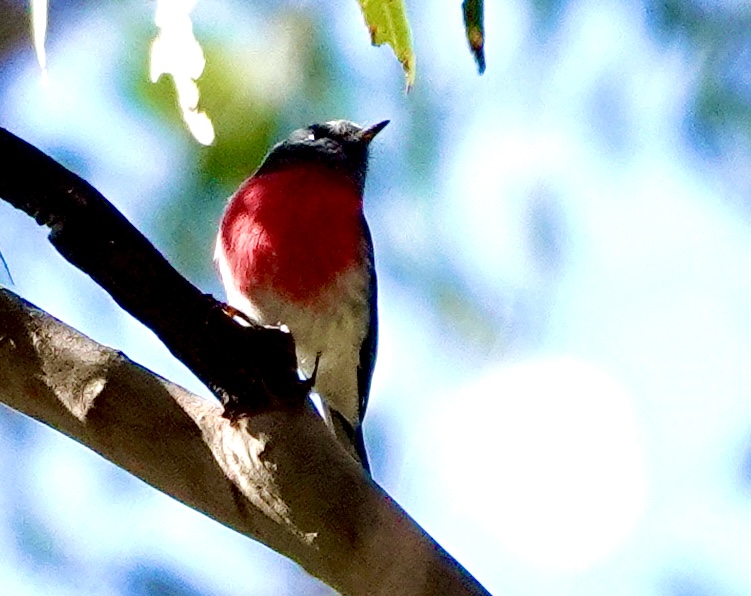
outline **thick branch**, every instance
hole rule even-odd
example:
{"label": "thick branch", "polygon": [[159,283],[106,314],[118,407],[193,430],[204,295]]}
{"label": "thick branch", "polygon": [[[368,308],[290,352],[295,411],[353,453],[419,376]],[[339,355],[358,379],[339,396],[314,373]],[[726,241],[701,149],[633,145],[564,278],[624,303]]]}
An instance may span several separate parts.
{"label": "thick branch", "polygon": [[259,327],[249,328],[240,326],[227,316],[213,297],[203,294],[178,273],[154,247],[117,209],[89,184],[31,145],[0,127],[0,197],[51,228],[50,241],[67,260],[91,277],[127,311],[155,332],[175,356],[185,364],[235,413],[270,406],[269,401],[286,401],[286,407],[303,404],[308,389],[298,380],[292,336],[279,331]]}
{"label": "thick branch", "polygon": [[73,437],[159,489],[300,563],[307,571],[347,594],[486,594],[483,588],[388,497],[332,438],[306,398],[306,387],[297,380],[294,348],[289,335],[276,331],[243,327],[224,314],[212,297],[205,296],[180,276],[138,231],[91,186],[15,136],[0,128],[0,196],[52,228],[50,240],[64,256],[103,286],[123,307],[151,328],[233,411],[251,415],[225,418],[220,407],[206,402],[130,363],[123,355],[98,345],[6,291],[0,292],[0,400]]}
{"label": "thick branch", "polygon": [[120,353],[100,345],[3,289],[0,293],[0,400],[81,442],[153,486],[230,527],[299,562],[308,571],[346,594],[482,594],[486,593],[381,490],[366,479],[356,463],[331,440],[314,410],[272,411],[248,417],[235,424],[223,417],[220,406],[210,403],[130,362]]}

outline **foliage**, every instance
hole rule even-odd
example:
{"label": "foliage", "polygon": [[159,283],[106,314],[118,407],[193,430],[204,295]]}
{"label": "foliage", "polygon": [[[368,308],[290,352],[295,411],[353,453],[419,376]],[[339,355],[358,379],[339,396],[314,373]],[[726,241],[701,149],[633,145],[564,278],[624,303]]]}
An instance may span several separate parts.
{"label": "foliage", "polygon": [[405,71],[408,90],[413,86],[415,78],[415,58],[413,50],[409,25],[403,0],[358,0],[368,27],[373,45],[379,46],[385,43],[391,46]]}
{"label": "foliage", "polygon": [[464,16],[464,20],[467,39],[478,66],[478,70],[480,74],[484,73],[486,66],[484,51],[484,11],[483,0],[465,0],[462,5]]}

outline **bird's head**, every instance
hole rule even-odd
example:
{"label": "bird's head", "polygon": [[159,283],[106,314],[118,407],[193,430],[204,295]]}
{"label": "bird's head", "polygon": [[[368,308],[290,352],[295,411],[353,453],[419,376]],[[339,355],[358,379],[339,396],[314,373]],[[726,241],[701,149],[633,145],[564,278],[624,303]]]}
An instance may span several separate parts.
{"label": "bird's head", "polygon": [[367,170],[368,148],[373,138],[389,124],[388,120],[364,128],[345,120],[337,120],[313,125],[291,132],[288,138],[274,146],[256,174],[266,174],[291,166],[310,164],[321,164],[341,171],[355,181],[359,189],[363,188]]}

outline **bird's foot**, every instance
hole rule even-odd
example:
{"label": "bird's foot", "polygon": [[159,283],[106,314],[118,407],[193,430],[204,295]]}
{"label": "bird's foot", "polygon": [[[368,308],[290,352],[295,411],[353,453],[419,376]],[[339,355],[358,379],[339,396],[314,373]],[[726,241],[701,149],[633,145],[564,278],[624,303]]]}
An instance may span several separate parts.
{"label": "bird's foot", "polygon": [[304,381],[306,387],[308,392],[312,390],[316,383],[319,366],[321,356],[321,352],[317,352],[316,358],[313,371],[310,377]]}
{"label": "bird's foot", "polygon": [[242,311],[226,303],[220,303],[222,311],[230,317],[234,319],[238,319],[247,326],[257,326],[257,323]]}

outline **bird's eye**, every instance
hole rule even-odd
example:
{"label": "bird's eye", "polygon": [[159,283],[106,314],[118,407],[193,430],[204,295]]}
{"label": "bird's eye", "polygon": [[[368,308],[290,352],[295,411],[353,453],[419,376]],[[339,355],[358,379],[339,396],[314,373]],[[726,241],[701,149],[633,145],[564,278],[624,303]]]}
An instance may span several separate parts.
{"label": "bird's eye", "polygon": [[306,137],[306,141],[315,141],[325,137],[326,133],[325,129],[319,125],[311,125],[307,130],[308,133]]}

